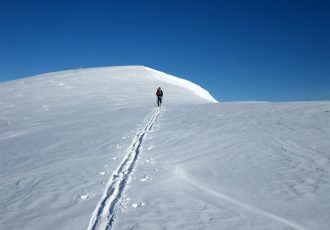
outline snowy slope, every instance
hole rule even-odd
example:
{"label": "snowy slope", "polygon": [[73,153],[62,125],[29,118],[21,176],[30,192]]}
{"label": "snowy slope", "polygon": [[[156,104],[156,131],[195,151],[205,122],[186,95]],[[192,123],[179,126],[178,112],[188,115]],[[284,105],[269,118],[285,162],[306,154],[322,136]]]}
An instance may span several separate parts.
{"label": "snowy slope", "polygon": [[[217,103],[208,92],[193,83],[141,66],[123,67],[97,68],[58,72],[0,84],[0,229],[129,229],[327,229],[330,223],[330,182],[329,127],[330,102],[270,103]],[[155,108],[155,90],[159,85],[164,89],[164,105],[161,110]]]}
{"label": "snowy slope", "polygon": [[[330,145],[330,102],[262,103],[245,103],[229,103],[178,107],[167,106],[149,139],[145,141],[140,163],[136,168],[135,178],[126,194],[127,200],[127,209],[118,215],[115,229],[260,229],[328,229],[330,222],[330,157],[329,153]],[[131,207],[135,203],[145,204],[138,208]]]}
{"label": "snowy slope", "polygon": [[[193,82],[187,85],[180,85],[162,81],[154,74],[150,73],[151,69],[139,66],[96,68],[57,72],[0,84],[0,178],[1,186],[0,195],[1,199],[0,208],[0,229],[17,229],[23,227],[27,229],[71,229],[75,226],[83,229],[87,227],[91,215],[104,189],[104,184],[108,179],[109,175],[119,164],[137,131],[141,129],[153,111],[156,103],[155,91],[158,86],[162,86],[165,96],[164,104],[185,104],[208,103],[199,93],[205,94],[206,90],[192,91]],[[209,95],[210,102],[216,101]]]}

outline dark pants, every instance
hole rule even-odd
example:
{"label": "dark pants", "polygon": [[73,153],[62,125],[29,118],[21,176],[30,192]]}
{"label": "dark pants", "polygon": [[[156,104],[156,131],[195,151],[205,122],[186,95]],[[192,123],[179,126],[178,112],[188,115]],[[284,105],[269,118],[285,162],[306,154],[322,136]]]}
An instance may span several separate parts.
{"label": "dark pants", "polygon": [[158,95],[157,100],[158,107],[161,105],[162,101],[162,97],[160,95],[159,97]]}

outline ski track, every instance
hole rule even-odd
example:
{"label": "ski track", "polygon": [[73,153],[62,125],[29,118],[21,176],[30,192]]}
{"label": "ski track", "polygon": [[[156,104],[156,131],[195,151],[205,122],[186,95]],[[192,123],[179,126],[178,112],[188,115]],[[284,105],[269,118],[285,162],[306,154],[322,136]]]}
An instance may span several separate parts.
{"label": "ski track", "polygon": [[135,136],[132,143],[128,149],[127,153],[118,168],[112,174],[112,175],[107,183],[105,190],[94,211],[91,218],[89,223],[88,230],[107,230],[111,229],[115,220],[115,213],[117,204],[120,200],[125,190],[125,187],[127,183],[134,166],[139,154],[141,145],[142,145],[144,136],[151,130],[161,110],[158,108],[153,114],[150,120],[145,126],[142,131],[139,131]]}
{"label": "ski track", "polygon": [[218,197],[239,207],[246,210],[261,216],[274,220],[291,227],[298,230],[302,230],[306,229],[303,226],[281,217],[270,213],[260,209],[256,208],[244,203],[234,199],[224,194],[214,190],[208,187],[201,182],[200,182],[196,180],[182,169],[178,167],[175,168],[175,173],[178,177],[179,178],[192,185],[206,192],[211,195]]}

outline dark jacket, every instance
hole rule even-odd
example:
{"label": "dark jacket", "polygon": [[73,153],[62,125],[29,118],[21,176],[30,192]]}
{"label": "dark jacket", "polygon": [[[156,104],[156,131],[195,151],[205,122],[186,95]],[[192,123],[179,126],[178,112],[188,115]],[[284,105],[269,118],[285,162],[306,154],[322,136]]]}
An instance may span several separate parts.
{"label": "dark jacket", "polygon": [[163,91],[161,89],[157,89],[156,94],[158,97],[162,97],[163,95]]}

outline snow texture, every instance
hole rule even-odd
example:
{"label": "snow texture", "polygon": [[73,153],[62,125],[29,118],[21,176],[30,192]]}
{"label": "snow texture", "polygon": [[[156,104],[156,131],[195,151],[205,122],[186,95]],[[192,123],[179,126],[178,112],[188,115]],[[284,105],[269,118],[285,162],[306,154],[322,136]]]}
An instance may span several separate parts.
{"label": "snow texture", "polygon": [[[330,224],[330,141],[330,102],[290,102],[286,103],[248,102],[218,103],[207,91],[192,83],[143,66],[127,66],[72,70],[46,74],[0,84],[0,229],[62,229],[263,229],[327,229]],[[164,103],[161,109],[156,108],[155,90],[159,85],[164,90]]]}

